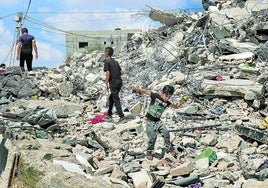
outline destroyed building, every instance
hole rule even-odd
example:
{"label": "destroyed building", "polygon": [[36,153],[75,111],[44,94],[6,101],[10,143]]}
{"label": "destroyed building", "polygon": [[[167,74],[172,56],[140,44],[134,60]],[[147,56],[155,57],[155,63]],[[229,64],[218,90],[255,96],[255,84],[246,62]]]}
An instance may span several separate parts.
{"label": "destroyed building", "polygon": [[[124,84],[121,95],[123,108],[129,121],[124,124],[116,124],[117,116],[113,116],[115,123],[102,121],[103,114],[107,109],[107,94],[104,87],[103,54],[98,52],[87,53],[82,51],[74,54],[58,67],[39,71],[33,71],[23,75],[15,68],[10,68],[8,74],[0,75],[0,134],[0,187],[18,186],[31,187],[137,187],[141,188],[172,187],[237,188],[266,187],[268,183],[268,133],[267,112],[268,73],[267,63],[268,33],[268,0],[221,0],[209,5],[204,13],[172,13],[152,8],[148,11],[148,15],[152,20],[162,22],[163,26],[158,29],[135,33],[131,39],[132,47],[117,55],[116,57],[126,73],[123,77]],[[162,147],[163,139],[158,136],[154,158],[151,162],[145,158],[146,139],[144,115],[148,106],[149,98],[133,92],[128,88],[133,84],[156,92],[169,83],[176,88],[172,101],[177,102],[184,94],[191,98],[178,110],[167,109],[162,118],[170,132],[172,143],[176,149],[177,154],[176,158],[164,153]]]}

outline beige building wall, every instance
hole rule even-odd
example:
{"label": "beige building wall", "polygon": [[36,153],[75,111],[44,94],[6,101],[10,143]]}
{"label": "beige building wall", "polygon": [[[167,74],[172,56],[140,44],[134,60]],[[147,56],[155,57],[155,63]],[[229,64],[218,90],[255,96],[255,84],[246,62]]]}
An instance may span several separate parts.
{"label": "beige building wall", "polygon": [[67,57],[71,56],[75,51],[76,53],[79,49],[83,49],[85,46],[89,46],[97,42],[106,46],[112,46],[115,50],[116,51],[121,51],[126,43],[134,33],[142,31],[138,29],[129,29],[127,30],[106,30],[86,31],[68,31],[68,34],[67,32],[65,37],[66,45],[66,55]]}

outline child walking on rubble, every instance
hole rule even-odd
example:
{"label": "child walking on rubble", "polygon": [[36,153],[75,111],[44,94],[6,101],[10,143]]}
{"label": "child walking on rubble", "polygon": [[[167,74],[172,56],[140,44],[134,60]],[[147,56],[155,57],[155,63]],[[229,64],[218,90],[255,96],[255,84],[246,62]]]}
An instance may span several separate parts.
{"label": "child walking on rubble", "polygon": [[169,100],[173,94],[174,92],[174,87],[170,85],[167,85],[163,87],[161,94],[158,94],[144,89],[138,88],[135,86],[131,86],[131,90],[151,96],[151,100],[149,108],[146,115],[147,119],[146,126],[146,133],[148,138],[147,153],[146,155],[148,160],[152,160],[153,158],[153,152],[157,137],[157,133],[160,133],[161,135],[164,139],[164,144],[166,152],[170,152],[172,156],[176,157],[176,153],[170,141],[170,136],[168,131],[166,127],[162,121],[160,120],[162,114],[167,107],[175,108],[176,109],[178,108],[187,101],[188,97],[184,96],[177,104],[172,104]]}

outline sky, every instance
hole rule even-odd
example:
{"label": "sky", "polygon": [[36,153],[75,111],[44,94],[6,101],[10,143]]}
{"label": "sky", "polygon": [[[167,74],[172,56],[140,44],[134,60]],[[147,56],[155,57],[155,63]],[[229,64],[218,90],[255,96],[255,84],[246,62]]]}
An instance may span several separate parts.
{"label": "sky", "polygon": [[17,66],[20,64],[14,58],[12,46],[17,39],[16,34],[16,23],[14,19],[18,12],[22,12],[23,16],[22,27],[27,27],[30,34],[36,38],[39,54],[39,58],[33,61],[33,67],[55,67],[62,63],[66,57],[65,32],[72,30],[114,30],[115,28],[128,29],[140,29],[144,30],[160,27],[161,23],[151,20],[146,13],[148,14],[149,7],[175,12],[177,12],[181,9],[195,11],[203,11],[201,3],[201,0],[129,0],[47,0],[43,1],[39,0],[1,0],[0,11],[0,63],[4,63],[8,66]]}

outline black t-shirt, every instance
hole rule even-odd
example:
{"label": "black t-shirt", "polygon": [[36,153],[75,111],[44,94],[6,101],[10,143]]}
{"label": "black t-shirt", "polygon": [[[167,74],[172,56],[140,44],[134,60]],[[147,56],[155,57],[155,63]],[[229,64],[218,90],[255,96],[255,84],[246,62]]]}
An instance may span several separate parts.
{"label": "black t-shirt", "polygon": [[22,44],[22,46],[21,53],[24,54],[29,55],[27,54],[32,54],[32,41],[36,39],[31,35],[27,35],[29,34],[25,35],[22,35],[18,40],[18,42]]}
{"label": "black t-shirt", "polygon": [[150,120],[155,121],[155,122],[160,120],[161,116],[164,111],[171,103],[168,101],[163,101],[163,100],[159,94],[151,92],[151,100],[149,108],[147,112],[146,117]]}
{"label": "black t-shirt", "polygon": [[110,60],[104,60],[104,72],[109,71],[110,73],[110,77],[109,82],[110,82],[114,80],[121,80],[121,68],[119,64],[116,60],[112,59],[108,59]]}

